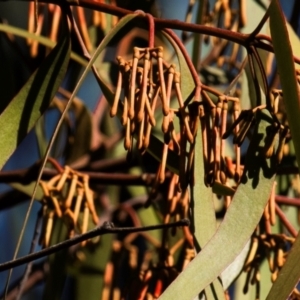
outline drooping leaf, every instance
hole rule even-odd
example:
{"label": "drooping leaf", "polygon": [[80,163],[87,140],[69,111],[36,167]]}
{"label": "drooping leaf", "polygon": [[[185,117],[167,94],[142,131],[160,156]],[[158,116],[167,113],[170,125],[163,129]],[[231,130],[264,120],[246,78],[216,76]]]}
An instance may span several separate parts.
{"label": "drooping leaf", "polygon": [[[298,166],[300,165],[300,140],[298,137],[299,128],[300,124],[299,120],[300,110],[300,106],[299,91],[294,67],[293,54],[284,16],[278,0],[273,0],[270,5],[269,9],[270,19],[270,28],[279,75],[283,93],[283,99],[294,145]],[[300,275],[299,252],[300,254],[300,238],[299,234],[284,265],[271,289],[267,299],[286,299],[292,291],[299,279]]]}
{"label": "drooping leaf", "polygon": [[0,147],[1,151],[0,162],[0,168],[2,168],[5,163],[39,118],[48,107],[56,92],[65,74],[70,55],[70,40],[69,35],[65,35],[47,57],[38,69],[31,76],[27,82],[6,108],[0,116],[0,126],[1,130]]}
{"label": "drooping leaf", "polygon": [[235,259],[245,246],[258,223],[262,215],[265,206],[268,200],[275,177],[275,173],[276,167],[274,157],[267,159],[261,155],[261,150],[264,145],[264,140],[266,136],[266,127],[271,123],[264,113],[258,112],[257,116],[260,120],[257,125],[248,150],[244,173],[231,203],[223,220],[215,234],[194,259],[166,290],[159,299],[163,300],[170,299],[192,299],[201,291],[220,275],[225,268]]}
{"label": "drooping leaf", "polygon": [[216,232],[217,227],[213,197],[212,189],[206,186],[204,182],[205,175],[203,157],[203,150],[202,139],[201,135],[197,135],[196,139],[195,152],[195,186],[191,190],[193,207],[194,227],[194,232],[195,238],[200,248],[203,248],[204,246]]}
{"label": "drooping leaf", "polygon": [[[191,145],[195,151],[194,173],[195,182],[195,186],[191,188],[191,196],[194,231],[194,241],[197,252],[204,247],[216,232],[217,226],[214,203],[213,202],[213,195],[212,188],[206,186],[204,182],[205,174],[203,157],[204,157],[203,151],[202,136],[200,133],[196,138],[195,143]],[[225,297],[222,285],[218,279],[215,279],[210,287],[205,287],[206,300],[214,299],[215,296],[219,299],[225,299]],[[216,292],[214,296],[211,291],[211,287]]]}
{"label": "drooping leaf", "polygon": [[[287,22],[285,23],[287,28],[289,39],[291,45],[292,51],[294,54],[298,56],[300,52],[300,41],[299,37],[295,32],[291,25]],[[295,68],[299,68],[299,66],[298,64],[294,64]]]}

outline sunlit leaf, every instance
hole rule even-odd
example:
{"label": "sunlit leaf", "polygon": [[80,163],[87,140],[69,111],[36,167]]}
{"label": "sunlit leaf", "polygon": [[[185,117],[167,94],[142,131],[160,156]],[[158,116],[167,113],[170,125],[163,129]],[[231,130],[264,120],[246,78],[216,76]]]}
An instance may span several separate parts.
{"label": "sunlit leaf", "polygon": [[[282,88],[284,103],[294,145],[295,149],[298,166],[300,165],[300,140],[298,137],[299,128],[300,124],[299,120],[300,110],[299,91],[295,74],[292,49],[286,25],[286,22],[278,0],[273,0],[269,7],[270,21],[270,26],[276,60]],[[267,299],[286,299],[292,291],[299,279],[300,275],[299,252],[300,254],[300,237],[298,236],[284,265],[271,289]]]}
{"label": "sunlit leaf", "polygon": [[166,290],[159,299],[163,300],[168,299],[192,299],[201,291],[220,275],[224,270],[237,256],[245,246],[258,223],[262,215],[265,206],[268,200],[275,177],[275,173],[276,165],[273,156],[271,159],[267,159],[260,154],[263,146],[266,135],[266,128],[270,123],[263,113],[258,113],[259,123],[256,128],[249,147],[245,164],[245,169],[240,183],[225,216],[216,233],[186,268]]}
{"label": "sunlit leaf", "polygon": [[203,157],[203,150],[202,139],[201,135],[197,135],[195,149],[195,185],[192,189],[191,193],[193,202],[194,231],[195,238],[199,247],[203,248],[205,244],[209,241],[216,231],[217,226],[214,206],[212,189],[206,186],[204,182],[205,175]]}
{"label": "sunlit leaf", "polygon": [[[214,203],[213,202],[213,196],[212,189],[206,186],[204,182],[205,174],[203,156],[204,158],[203,150],[202,137],[200,133],[196,138],[195,145],[190,146],[195,148],[195,166],[194,168],[195,186],[191,188],[192,210],[193,211],[194,239],[195,246],[198,252],[204,247],[216,232],[217,226]],[[213,294],[210,287],[205,287],[206,300],[214,299],[216,295],[218,299],[225,299],[224,293],[222,285],[217,278],[212,284],[215,292],[215,296]]]}
{"label": "sunlit leaf", "polygon": [[32,75],[27,82],[6,108],[0,116],[0,124],[1,132],[0,147],[1,151],[0,168],[2,168],[5,163],[39,118],[48,107],[56,92],[65,74],[69,59],[70,53],[70,40],[68,35],[65,35],[47,57],[38,69]]}
{"label": "sunlit leaf", "polygon": [[[287,28],[289,39],[291,45],[292,51],[296,56],[299,56],[300,50],[300,41],[299,37],[295,32],[290,24],[286,22],[286,24],[285,22]],[[299,68],[299,66],[298,64],[294,64],[295,67],[298,68]]]}

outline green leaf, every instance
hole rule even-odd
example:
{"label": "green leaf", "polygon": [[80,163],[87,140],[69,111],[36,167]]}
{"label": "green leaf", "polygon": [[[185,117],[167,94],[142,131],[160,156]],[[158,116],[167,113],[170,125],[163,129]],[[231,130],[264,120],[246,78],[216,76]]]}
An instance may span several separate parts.
{"label": "green leaf", "polygon": [[[216,232],[217,226],[214,203],[213,202],[213,193],[211,188],[206,186],[204,182],[205,174],[203,157],[204,157],[203,151],[202,136],[200,133],[196,138],[195,143],[191,145],[190,151],[195,150],[194,176],[195,180],[195,186],[191,188],[191,195],[192,209],[194,228],[194,239],[195,247],[198,252],[204,247]],[[211,286],[205,288],[206,299],[208,300],[217,298],[218,299],[225,299],[223,288],[221,282],[217,279],[215,279]],[[215,293],[212,292],[213,289]],[[200,128],[199,132],[201,132]]]}
{"label": "green leaf", "polygon": [[77,274],[74,274],[73,279],[75,283],[74,286],[74,300],[80,300],[84,299],[95,300],[102,299],[103,290],[105,286],[104,277],[105,269],[111,258],[112,252],[113,251],[112,247],[114,236],[112,235],[101,236],[100,242],[92,248],[86,247],[81,249],[80,252],[84,258],[82,262],[77,262],[77,265],[71,262],[70,261],[71,268],[75,268],[78,270]]}
{"label": "green leaf", "polygon": [[38,69],[31,76],[27,82],[16,96],[12,100],[0,116],[0,124],[1,132],[0,147],[1,151],[0,162],[0,167],[1,169],[11,155],[30,130],[34,125],[38,119],[48,107],[65,75],[70,55],[70,48],[71,48],[69,35],[65,35],[47,57]]}
{"label": "green leaf", "polygon": [[[300,51],[300,41],[299,37],[295,32],[290,24],[286,22],[285,25],[286,23],[289,39],[291,45],[292,51],[292,52],[297,55]],[[299,66],[298,64],[294,64],[295,69],[296,68],[299,68]]]}
{"label": "green leaf", "polygon": [[[277,0],[273,0],[269,7],[270,21],[270,26],[276,60],[282,88],[283,92],[283,98],[288,120],[295,149],[298,166],[300,166],[300,140],[298,137],[299,128],[300,124],[299,120],[300,110],[299,91],[294,67],[293,54],[286,25],[286,22],[279,3]],[[299,279],[300,275],[300,264],[298,263],[300,250],[300,238],[299,234],[284,265],[271,289],[267,299],[286,299],[292,291]]]}
{"label": "green leaf", "polygon": [[195,145],[195,186],[191,188],[191,195],[193,206],[194,231],[194,235],[198,245],[198,247],[203,248],[205,244],[209,241],[216,231],[217,227],[213,197],[212,189],[206,186],[204,182],[205,175],[203,157],[203,153],[202,136],[197,134]]}
{"label": "green leaf", "polygon": [[159,299],[163,300],[170,299],[193,299],[201,291],[220,275],[224,270],[239,254],[245,246],[258,223],[262,215],[265,206],[268,200],[275,177],[276,164],[274,158],[267,159],[261,155],[261,151],[264,146],[264,140],[266,136],[266,128],[270,123],[269,119],[265,118],[265,113],[257,112],[258,121],[248,150],[244,173],[232,201],[222,222],[214,235],[202,250],[186,268],[166,290]]}

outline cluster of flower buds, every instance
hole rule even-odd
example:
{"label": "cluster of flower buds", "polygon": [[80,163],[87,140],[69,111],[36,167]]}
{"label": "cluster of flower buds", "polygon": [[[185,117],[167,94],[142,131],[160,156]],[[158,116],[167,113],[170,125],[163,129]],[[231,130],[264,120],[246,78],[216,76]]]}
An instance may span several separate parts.
{"label": "cluster of flower buds", "polygon": [[[122,125],[126,127],[126,132],[124,144],[125,149],[128,150],[132,148],[133,136],[136,135],[137,139],[137,148],[145,150],[149,145],[151,130],[157,123],[154,116],[155,110],[158,105],[158,99],[160,99],[163,115],[162,130],[165,135],[165,141],[167,145],[172,140],[179,152],[180,148],[173,124],[174,113],[178,112],[184,123],[188,140],[193,142],[193,137],[191,132],[182,97],[180,87],[180,73],[175,71],[175,64],[168,65],[163,59],[163,47],[151,48],[142,48],[134,47],[133,59],[129,61],[125,61],[121,56],[117,58],[119,66],[119,72],[116,90],[114,100],[110,114],[112,117],[116,115],[120,104],[123,108],[123,111],[121,119]],[[170,101],[173,89],[177,97],[179,105],[179,110],[174,110],[170,108]],[[157,72],[154,71],[153,59],[157,62]],[[120,103],[121,95],[123,99]]]}
{"label": "cluster of flower buds", "polygon": [[262,259],[266,256],[271,274],[271,279],[273,283],[277,279],[278,273],[284,264],[288,253],[288,249],[290,249],[294,242],[295,238],[287,236],[283,234],[261,234],[259,235],[253,235],[252,240],[251,247],[247,258],[244,267],[244,271],[247,272],[247,277],[244,288],[244,292],[247,293],[248,289],[249,283],[258,285],[259,287],[260,277],[259,266]]}
{"label": "cluster of flower buds", "polygon": [[[169,284],[178,276],[179,272],[174,265],[174,260],[173,256],[176,251],[181,248],[184,242],[184,239],[179,239],[169,250],[165,248],[165,262],[155,267],[153,266],[147,270],[140,272],[141,287],[139,290],[139,299],[157,299],[162,293]],[[183,250],[184,255],[182,269],[184,269],[191,261],[195,256],[195,251],[193,247],[185,247]]]}
{"label": "cluster of flower buds", "polygon": [[[162,150],[161,163],[159,168],[155,186],[157,186],[165,180],[165,173],[168,151],[170,149],[174,150],[180,157],[180,170],[181,186],[186,185],[183,183],[186,173],[186,146],[187,142],[193,143],[195,134],[194,126],[189,114],[186,109],[180,86],[180,73],[176,71],[176,65],[165,62],[163,58],[163,47],[154,47],[142,48],[134,47],[133,52],[133,58],[126,62],[122,57],[118,57],[119,71],[117,84],[113,103],[110,113],[111,117],[118,114],[125,129],[124,148],[130,152],[133,150],[133,140],[135,136],[137,141],[136,145],[139,150],[143,152],[148,148],[150,141],[151,131],[154,126],[156,126],[155,111],[157,107],[161,107],[163,116],[161,127],[164,137],[164,145]],[[176,96],[178,103],[178,108],[174,109],[170,107],[171,97]],[[176,134],[174,123],[175,116],[179,118],[180,128],[180,132]]]}
{"label": "cluster of flower buds", "polygon": [[140,272],[139,278],[133,282],[128,292],[127,297],[131,299],[158,299],[159,297],[169,284],[178,276],[179,272],[173,267],[152,267],[145,271]]}
{"label": "cluster of flower buds", "polygon": [[[183,218],[187,218],[188,216],[189,191],[186,189],[182,190],[178,188],[179,186],[179,176],[174,173],[170,181],[168,192],[168,200],[167,205],[168,207],[167,212],[164,218],[164,223],[166,224],[170,222],[172,218],[177,221]],[[193,240],[192,236],[188,227],[183,227],[183,232],[185,239],[192,248],[193,246]],[[172,230],[172,234],[175,235],[176,231],[175,226]]]}
{"label": "cluster of flower buds", "polygon": [[[43,31],[48,32],[48,36],[50,40],[56,42],[59,36],[59,30],[61,15],[61,9],[58,5],[52,4],[45,4],[39,3],[37,8],[35,2],[29,2],[28,19],[28,30],[30,33],[34,33],[38,35]],[[78,20],[80,30],[83,40],[88,51],[92,51],[94,46],[90,37],[88,30],[88,23],[86,15],[86,10],[83,8],[78,6],[73,8],[73,11],[76,16]],[[103,31],[116,25],[118,20],[116,16],[111,16],[111,18],[107,18],[107,16],[104,12],[92,11],[92,16],[91,21],[93,26],[98,27]],[[33,57],[37,56],[39,43],[38,41],[31,38],[27,38],[27,43],[30,47],[30,52]],[[43,24],[45,19],[51,20],[51,24],[50,27]],[[105,0],[97,0],[100,2],[105,2]]]}
{"label": "cluster of flower buds", "polygon": [[[28,15],[29,13],[28,22],[28,31],[37,35],[41,34],[43,30],[44,21],[47,17],[45,12],[47,8],[48,17],[52,20],[48,36],[50,40],[56,42],[58,38],[59,28],[59,24],[61,17],[61,9],[58,5],[50,4],[45,4],[39,3],[38,7],[36,7],[37,3],[35,2],[30,2],[29,5]],[[30,48],[30,53],[32,57],[36,57],[38,54],[38,48],[39,44],[38,40],[36,40],[31,38],[27,38],[27,43]]]}
{"label": "cluster of flower buds", "polygon": [[[202,131],[203,149],[204,153],[205,169],[206,174],[205,179],[206,184],[210,186],[217,182],[222,184],[226,184],[228,178],[234,178],[237,183],[239,182],[242,171],[240,160],[241,153],[240,151],[240,147],[244,140],[247,132],[253,123],[254,117],[250,116],[244,126],[245,119],[241,125],[240,123],[243,118],[244,112],[240,113],[239,99],[235,97],[220,95],[216,106],[205,91],[202,91],[203,99],[209,104],[208,108],[202,104],[200,107],[200,118]],[[234,170],[228,167],[225,150],[226,146],[225,140],[232,132],[234,135],[235,162]],[[229,102],[232,102],[232,109],[233,123],[231,127],[227,129],[228,117],[228,110]]]}
{"label": "cluster of flower buds", "polygon": [[[240,148],[244,141],[251,127],[255,124],[256,118],[256,113],[261,110],[266,108],[265,104],[252,109],[240,111],[239,102],[238,98],[221,96],[217,105],[216,113],[212,113],[212,119],[215,120],[216,128],[220,128],[216,132],[213,140],[214,146],[213,159],[211,159],[211,164],[214,164],[213,173],[215,176],[215,180],[219,181],[224,184],[226,181],[226,177],[233,177],[238,184],[242,173],[242,167],[240,161],[240,154],[241,156]],[[274,122],[266,128],[266,135],[265,143],[262,154],[268,159],[274,155],[276,156],[276,161],[279,165],[283,156],[285,143],[289,133],[289,128],[280,124],[275,117]],[[218,136],[221,136],[223,140],[229,137],[230,133],[234,133],[233,142],[235,146],[235,155],[236,161],[234,174],[224,163],[225,147],[224,141],[222,141],[220,147],[218,143]],[[233,103],[233,123],[226,131],[227,108],[227,104],[226,102],[231,100]],[[221,122],[219,126],[218,125],[219,119]],[[275,115],[275,111],[271,113]],[[222,116],[220,120],[220,115]]]}
{"label": "cluster of flower buds", "polygon": [[[72,237],[76,232],[81,234],[86,232],[88,230],[90,215],[94,224],[97,225],[99,221],[94,205],[93,193],[88,184],[89,179],[88,176],[73,170],[70,167],[66,166],[63,173],[57,175],[47,182],[41,181],[40,183],[44,193],[44,196],[42,201],[43,207],[43,214],[44,220],[40,243],[44,247],[49,247],[55,220],[58,218],[63,218],[68,227],[69,237]],[[87,242],[82,242],[83,247]],[[80,215],[82,211],[82,217]]]}

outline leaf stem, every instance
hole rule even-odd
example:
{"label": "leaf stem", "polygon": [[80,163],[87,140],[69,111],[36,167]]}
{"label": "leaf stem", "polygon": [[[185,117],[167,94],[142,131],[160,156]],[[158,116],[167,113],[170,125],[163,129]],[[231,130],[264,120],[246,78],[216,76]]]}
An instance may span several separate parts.
{"label": "leaf stem", "polygon": [[281,209],[278,204],[275,204],[275,207],[276,213],[286,228],[290,233],[292,236],[296,238],[298,233],[297,231],[290,222],[285,215]]}
{"label": "leaf stem", "polygon": [[188,66],[189,70],[190,70],[196,86],[195,93],[195,100],[200,100],[200,96],[201,88],[202,84],[199,78],[198,74],[188,53],[185,46],[184,45],[176,34],[170,29],[167,28],[163,30],[174,40],[174,41],[180,49]]}

